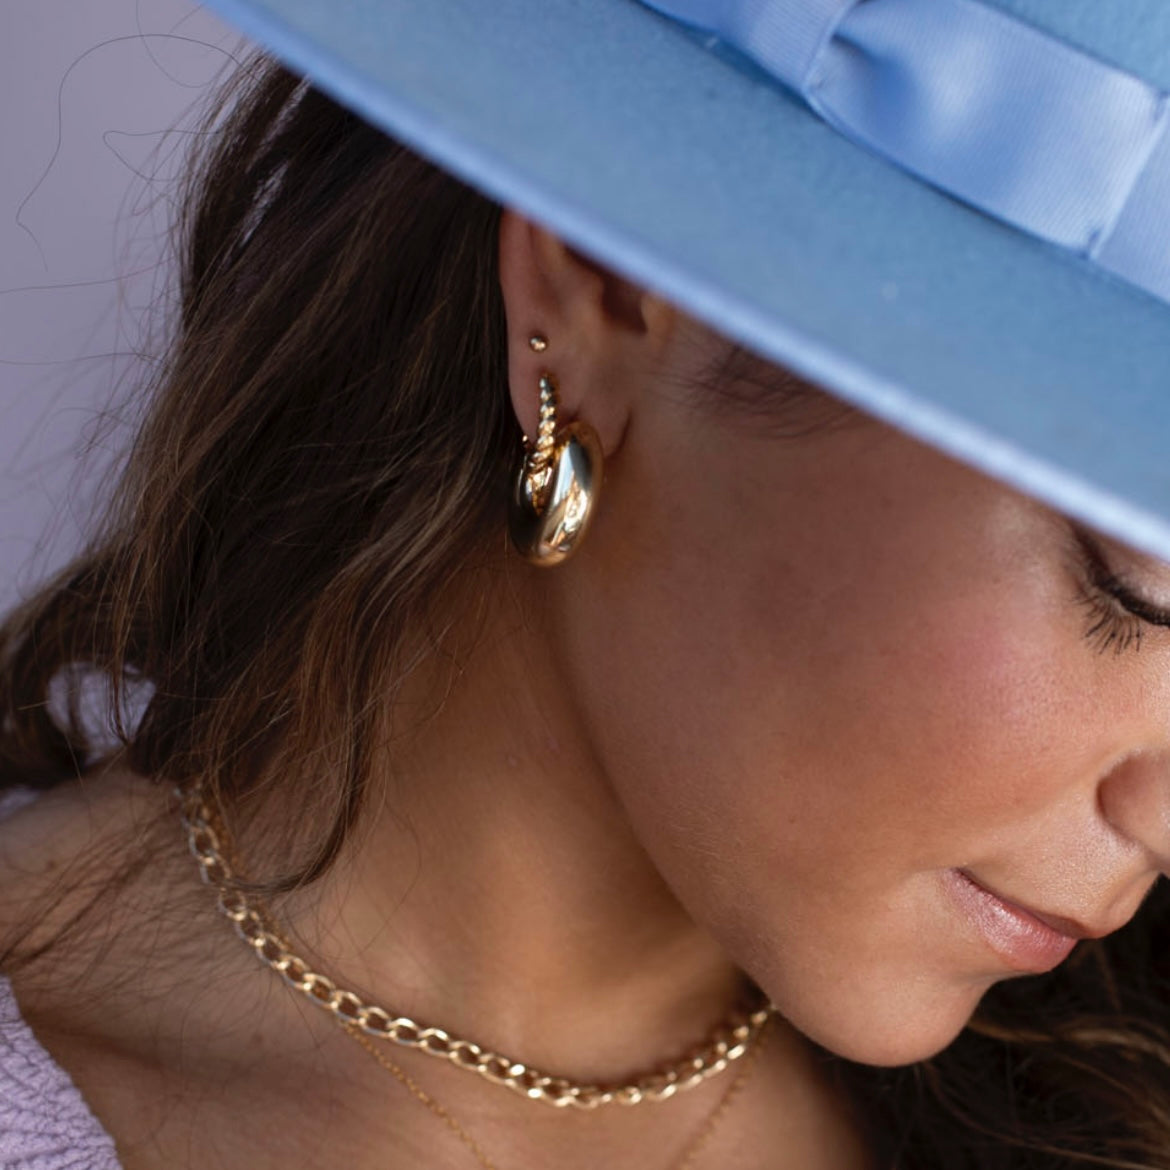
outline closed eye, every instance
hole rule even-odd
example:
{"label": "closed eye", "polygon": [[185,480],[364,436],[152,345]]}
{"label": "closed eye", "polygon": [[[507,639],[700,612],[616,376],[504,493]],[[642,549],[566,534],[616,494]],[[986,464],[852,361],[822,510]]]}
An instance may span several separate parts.
{"label": "closed eye", "polygon": [[1143,596],[1110,567],[1102,547],[1090,532],[1074,526],[1074,532],[1081,549],[1092,585],[1113,599],[1128,613],[1153,626],[1170,627],[1170,609],[1156,603]]}

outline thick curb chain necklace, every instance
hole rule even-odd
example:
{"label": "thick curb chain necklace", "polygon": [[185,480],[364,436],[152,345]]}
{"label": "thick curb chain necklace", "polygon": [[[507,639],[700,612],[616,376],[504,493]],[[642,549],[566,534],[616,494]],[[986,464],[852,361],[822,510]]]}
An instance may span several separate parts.
{"label": "thick curb chain necklace", "polygon": [[[472,1154],[483,1170],[501,1170],[476,1140],[449,1111],[411,1077],[390,1060],[365,1036],[352,1029],[351,1036],[367,1050],[380,1066],[393,1075],[395,1079],[438,1118]],[[745,1084],[753,1062],[758,1062],[767,1039],[768,1032],[766,1024],[744,1060],[739,1063],[738,1071],[711,1112],[685,1146],[677,1160],[670,1164],[669,1170],[689,1170],[707,1146],[712,1136]]]}
{"label": "thick curb chain necklace", "polygon": [[296,954],[279,932],[266,906],[257,898],[232,887],[234,877],[226,831],[197,786],[177,793],[189,848],[199,866],[202,880],[218,892],[218,908],[258,959],[347,1030],[420,1051],[476,1073],[527,1098],[562,1108],[593,1109],[612,1102],[628,1105],[665,1100],[720,1073],[751,1050],[775,1010],[770,1003],[751,1011],[736,1011],[715,1028],[703,1042],[680,1057],[622,1085],[577,1082],[550,1075],[436,1027],[427,1026],[367,1002],[352,991],[338,987],[329,977],[312,970],[307,961]]}

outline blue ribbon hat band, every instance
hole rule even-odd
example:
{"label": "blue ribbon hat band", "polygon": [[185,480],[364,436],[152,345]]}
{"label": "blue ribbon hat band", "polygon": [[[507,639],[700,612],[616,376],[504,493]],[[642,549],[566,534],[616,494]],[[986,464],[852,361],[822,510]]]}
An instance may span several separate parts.
{"label": "blue ribbon hat band", "polygon": [[1170,99],[1158,88],[998,9],[970,0],[642,0],[651,7],[731,46],[795,92],[834,128],[948,194],[1025,232],[1072,250],[1129,283],[1170,303]]}

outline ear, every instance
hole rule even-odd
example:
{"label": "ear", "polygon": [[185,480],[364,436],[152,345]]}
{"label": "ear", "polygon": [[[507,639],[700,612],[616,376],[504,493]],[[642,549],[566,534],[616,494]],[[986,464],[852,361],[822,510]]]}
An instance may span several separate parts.
{"label": "ear", "polygon": [[[675,323],[676,311],[667,303],[576,252],[551,233],[507,208],[502,214],[499,236],[499,270],[507,320],[510,393],[516,416],[526,436],[536,435],[540,375],[553,373],[560,393],[560,422],[583,418],[597,430],[606,455],[618,449],[643,379],[651,374]],[[543,352],[533,351],[528,341],[535,334],[548,340]]]}

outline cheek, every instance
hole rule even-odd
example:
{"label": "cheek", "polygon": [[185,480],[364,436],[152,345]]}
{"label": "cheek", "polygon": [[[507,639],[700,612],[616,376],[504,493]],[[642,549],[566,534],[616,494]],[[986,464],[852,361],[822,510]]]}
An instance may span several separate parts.
{"label": "cheek", "polygon": [[[973,592],[946,600],[905,594],[897,610],[886,609],[884,632],[854,629],[839,669],[810,671],[809,688],[795,698],[796,717],[791,730],[810,729],[798,740],[805,760],[823,759],[825,811],[831,817],[843,801],[866,819],[872,833],[917,839],[917,857],[931,856],[932,841],[940,844],[939,863],[954,864],[953,848],[967,825],[980,837],[996,824],[1014,824],[1027,807],[1042,807],[1064,777],[1057,758],[1067,756],[1077,732],[1079,704],[1068,686],[1069,646],[1049,608]],[[902,622],[907,606],[918,612]]]}
{"label": "cheek", "polygon": [[[1045,816],[1067,785],[1087,712],[1078,678],[1088,657],[1071,632],[1079,619],[1052,577],[994,570],[1019,563],[1020,548],[980,545],[947,559],[954,517],[939,517],[937,550],[915,530],[915,561],[869,536],[872,520],[814,516],[778,535],[713,524],[704,539],[622,530],[598,562],[621,572],[584,571],[563,640],[595,749],[653,862],[687,910],[763,985],[798,1027],[837,1052],[877,1064],[919,1059],[951,1040],[993,979],[986,967],[970,966],[935,895],[938,873],[1008,844],[1021,825]],[[735,555],[711,555],[717,537]]]}
{"label": "cheek", "polygon": [[922,630],[915,641],[871,639],[846,647],[847,633],[817,637],[815,652],[794,639],[789,624],[734,623],[725,579],[720,620],[688,621],[661,596],[657,614],[640,626],[641,653],[628,638],[611,641],[613,673],[595,680],[592,707],[599,720],[595,742],[641,842],[682,905],[769,994],[797,1028],[833,1051],[870,1064],[899,1064],[924,1058],[952,1041],[992,981],[982,956],[965,950],[947,934],[953,927],[935,894],[937,874],[1007,842],[1023,820],[1043,815],[1059,792],[1041,746],[1057,739],[1043,685],[1043,645],[1024,652],[1017,634],[996,611],[969,607],[965,635],[945,640]]}
{"label": "cheek", "polygon": [[[621,581],[583,589],[576,657],[597,745],[624,798],[654,826],[687,824],[713,839],[744,820],[768,836],[769,854],[789,858],[810,851],[830,864],[841,849],[859,858],[886,848],[886,866],[896,864],[898,842],[913,841],[902,853],[910,865],[938,855],[939,863],[956,864],[949,852],[974,814],[981,834],[1052,798],[1047,777],[1060,775],[1057,757],[1074,750],[1085,711],[1076,685],[1080,648],[1069,636],[1073,607],[1050,588],[1015,589],[960,567],[943,580],[906,570],[845,532],[851,562],[839,563],[799,533],[722,559],[685,543],[656,542],[657,563],[635,567],[627,555]],[[1070,622],[1052,621],[1063,605]]]}

